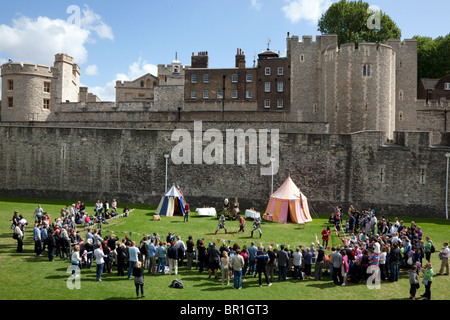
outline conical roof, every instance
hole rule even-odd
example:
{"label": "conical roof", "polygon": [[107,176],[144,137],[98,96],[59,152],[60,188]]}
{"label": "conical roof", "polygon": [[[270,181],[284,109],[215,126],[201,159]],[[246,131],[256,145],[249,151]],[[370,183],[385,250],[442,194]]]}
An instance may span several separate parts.
{"label": "conical roof", "polygon": [[298,199],[300,195],[300,190],[295,184],[291,178],[290,175],[286,180],[280,187],[272,196],[273,198],[289,200],[287,199]]}

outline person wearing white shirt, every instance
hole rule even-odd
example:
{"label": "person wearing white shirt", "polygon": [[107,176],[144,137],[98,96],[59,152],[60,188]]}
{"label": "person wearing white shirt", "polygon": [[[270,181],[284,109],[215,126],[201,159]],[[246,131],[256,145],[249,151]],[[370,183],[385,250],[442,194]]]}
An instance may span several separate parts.
{"label": "person wearing white shirt", "polygon": [[94,256],[96,263],[97,266],[96,271],[96,281],[101,281],[101,277],[103,272],[104,263],[104,259],[106,256],[103,251],[100,243],[99,245],[98,243],[97,248],[94,252]]}
{"label": "person wearing white shirt", "polygon": [[301,251],[300,253],[300,248],[296,248],[296,250],[293,254],[294,275],[294,279],[300,278],[300,280],[303,280],[302,269],[301,267],[302,263],[302,259],[303,257]]}
{"label": "person wearing white shirt", "polygon": [[443,275],[448,275],[449,273],[449,260],[450,250],[448,246],[448,242],[443,242],[444,250],[440,252],[442,255],[441,263],[441,267],[439,273],[436,274],[439,275],[443,274],[444,270],[444,268],[446,269],[446,273]]}

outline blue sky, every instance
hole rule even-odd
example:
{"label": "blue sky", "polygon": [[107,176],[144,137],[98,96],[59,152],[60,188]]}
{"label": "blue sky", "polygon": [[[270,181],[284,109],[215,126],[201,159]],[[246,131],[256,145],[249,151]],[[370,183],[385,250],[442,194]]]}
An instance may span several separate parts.
{"label": "blue sky", "polygon": [[[271,41],[270,48],[284,54],[286,47],[286,34],[302,36],[307,35],[318,36],[317,19],[335,0],[162,0],[135,1],[98,0],[92,1],[59,0],[27,1],[17,0],[2,3],[0,14],[0,65],[10,59],[16,62],[28,62],[47,65],[53,65],[54,54],[64,52],[73,56],[82,69],[82,85],[89,87],[89,91],[99,95],[103,101],[114,100],[114,85],[116,80],[132,80],[148,72],[155,73],[157,64],[169,64],[178,52],[178,59],[184,64],[189,65],[192,52],[209,51],[210,68],[234,67],[234,56],[238,47],[246,53],[247,65],[252,65],[254,53],[258,53],[266,49],[269,37]],[[430,0],[426,1],[412,0],[368,0],[368,4],[377,6],[394,20],[402,31],[402,40],[418,35],[434,37],[447,35],[450,31],[448,15],[450,11],[450,0]]]}

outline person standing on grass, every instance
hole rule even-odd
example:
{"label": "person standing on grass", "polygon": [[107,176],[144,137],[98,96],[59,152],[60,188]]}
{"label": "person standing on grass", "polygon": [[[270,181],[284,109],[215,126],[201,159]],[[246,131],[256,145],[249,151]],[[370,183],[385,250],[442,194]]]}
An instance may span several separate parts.
{"label": "person standing on grass", "polygon": [[417,265],[412,265],[410,269],[408,271],[409,276],[410,292],[410,299],[415,300],[416,290],[417,292],[417,286],[419,283],[419,276],[417,272]]}
{"label": "person standing on grass", "polygon": [[425,257],[428,262],[431,260],[431,256],[434,246],[432,241],[430,237],[428,236],[427,235],[426,240],[427,241],[424,247]]}
{"label": "person standing on grass", "polygon": [[441,265],[439,273],[436,274],[438,275],[442,275],[444,271],[445,268],[446,272],[444,275],[448,275],[449,273],[449,262],[450,250],[448,246],[448,242],[444,242],[443,244],[444,248],[440,253],[442,257],[441,261]]}
{"label": "person standing on grass", "polygon": [[284,245],[281,245],[281,249],[277,252],[278,264],[278,280],[281,281],[286,281],[287,279],[287,269],[288,265],[289,257]]}
{"label": "person standing on grass", "polygon": [[164,274],[165,276],[165,264],[166,260],[167,250],[165,242],[161,241],[160,242],[158,248],[158,273],[161,272],[163,276]]}
{"label": "person standing on grass", "polygon": [[215,241],[214,243],[210,243],[208,249],[207,248],[208,264],[208,269],[209,277],[210,279],[212,274],[214,271],[215,279],[219,278],[218,277],[217,274],[218,268],[219,270],[220,255],[221,255],[219,250],[216,246]]}
{"label": "person standing on grass", "polygon": [[14,229],[14,236],[16,237],[17,241],[17,253],[22,253],[23,251],[23,241],[24,233],[20,223],[17,223],[17,224]]}
{"label": "person standing on grass", "polygon": [[72,276],[75,276],[78,269],[81,261],[80,252],[80,247],[79,245],[75,245],[74,248],[74,250],[71,256],[71,262],[74,267],[73,266],[72,272]]}
{"label": "person standing on grass", "polygon": [[265,279],[268,286],[271,286],[267,272],[267,264],[269,260],[269,255],[265,251],[263,246],[259,246],[256,257],[256,272],[258,273],[259,281],[259,286],[262,287],[262,273],[264,273]]}
{"label": "person standing on grass", "polygon": [[317,251],[317,255],[315,261],[315,265],[314,278],[316,281],[321,280],[322,276],[322,272],[324,263],[325,253],[322,246],[320,245],[319,244],[319,248]]}
{"label": "person standing on grass", "polygon": [[104,266],[104,259],[106,256],[103,251],[101,243],[100,242],[97,246],[97,247],[94,252],[94,257],[96,261],[96,280],[97,282],[102,281],[101,278],[103,272]]}
{"label": "person standing on grass", "polygon": [[41,232],[41,228],[40,223],[35,223],[33,233],[34,240],[35,244],[34,251],[37,256],[42,256],[42,245]]}
{"label": "person standing on grass", "polygon": [[222,285],[224,285],[226,280],[228,286],[230,283],[230,273],[229,275],[230,265],[231,265],[227,251],[223,251],[221,259],[221,267],[222,281]]}
{"label": "person standing on grass", "polygon": [[140,249],[136,247],[136,244],[134,240],[133,242],[132,240],[131,245],[128,249],[129,262],[128,273],[128,279],[131,279],[131,276],[133,269],[138,261],[139,250]]}
{"label": "person standing on grass", "polygon": [[233,278],[234,282],[233,288],[236,289],[242,289],[242,270],[244,267],[244,260],[241,254],[240,249],[236,249],[236,253],[233,257],[231,261],[231,265],[233,269],[234,279]]}
{"label": "person standing on grass", "polygon": [[175,275],[179,274],[178,273],[178,249],[177,249],[175,241],[172,241],[169,248],[167,253],[169,260],[169,275],[173,274],[172,273],[172,269],[175,269]]}
{"label": "person standing on grass", "polygon": [[140,261],[137,261],[136,264],[133,269],[134,282],[136,291],[136,297],[139,298],[139,290],[141,293],[141,298],[144,298],[144,270]]}
{"label": "person standing on grass", "polygon": [[430,262],[428,262],[425,267],[426,268],[420,267],[420,268],[424,273],[424,278],[422,283],[425,285],[425,293],[422,295],[420,296],[422,297],[426,300],[430,300],[431,298],[431,286],[433,278],[433,274],[434,272],[432,266]]}
{"label": "person standing on grass", "polygon": [[336,285],[340,285],[342,283],[341,280],[341,274],[342,256],[338,250],[333,247],[332,250],[333,252],[330,258],[330,262],[333,266],[333,270],[332,275],[333,281]]}
{"label": "person standing on grass", "polygon": [[48,255],[48,260],[51,262],[55,261],[54,260],[54,253],[56,245],[56,241],[54,235],[55,234],[54,230],[50,229],[49,228],[47,241]]}

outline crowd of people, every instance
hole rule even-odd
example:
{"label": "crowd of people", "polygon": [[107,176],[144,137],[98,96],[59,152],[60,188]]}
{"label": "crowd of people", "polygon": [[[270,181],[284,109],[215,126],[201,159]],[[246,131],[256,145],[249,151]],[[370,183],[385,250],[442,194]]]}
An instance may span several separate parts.
{"label": "crowd of people", "polygon": [[[165,237],[155,232],[135,242],[127,233],[122,240],[115,233],[102,234],[101,224],[106,222],[107,217],[117,215],[117,204],[114,200],[111,207],[102,205],[100,201],[95,205],[94,223],[83,223],[82,218],[88,216],[82,202],[61,210],[61,216],[52,221],[50,216],[39,206],[35,209],[33,234],[35,254],[39,256],[46,250],[49,261],[54,261],[55,256],[74,264],[73,277],[84,268],[91,269],[94,260],[96,265],[96,280],[101,282],[103,273],[113,273],[113,269],[120,276],[135,280],[137,298],[144,295],[144,275],[177,275],[180,267],[202,273],[207,272],[209,278],[221,279],[222,285],[229,285],[233,279],[233,289],[240,289],[250,276],[257,277],[260,287],[264,282],[270,287],[274,281],[299,280],[322,280],[324,274],[328,273],[331,280],[337,285],[345,286],[349,283],[363,283],[376,285],[383,281],[398,281],[402,268],[408,273],[411,285],[410,296],[414,300],[417,288],[422,282],[425,288],[424,299],[431,299],[431,289],[434,273],[431,263],[431,256],[436,250],[430,237],[423,238],[423,230],[412,221],[408,227],[396,218],[392,221],[383,215],[376,217],[374,210],[358,211],[351,206],[345,224],[341,206],[337,207],[328,221],[330,225],[322,230],[322,244],[317,241],[306,246],[300,245],[293,248],[289,246],[257,245],[252,241],[250,246],[224,242],[219,246],[214,242],[205,243],[202,239],[194,240],[191,235],[186,240],[170,231]],[[12,226],[17,244],[17,252],[23,252],[23,239],[28,223],[16,210],[12,220]],[[440,274],[448,275],[449,247],[445,241],[443,250],[439,252],[441,263]],[[332,232],[337,235],[330,247]],[[83,237],[79,229],[86,233]]]}

